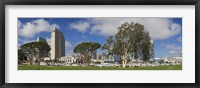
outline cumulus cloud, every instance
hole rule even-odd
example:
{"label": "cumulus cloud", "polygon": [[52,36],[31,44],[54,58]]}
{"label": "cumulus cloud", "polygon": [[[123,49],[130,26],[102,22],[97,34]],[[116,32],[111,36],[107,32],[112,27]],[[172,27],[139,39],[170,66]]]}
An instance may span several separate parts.
{"label": "cumulus cloud", "polygon": [[106,36],[114,35],[118,32],[117,27],[123,23],[128,22],[132,22],[139,23],[145,26],[145,30],[149,32],[152,39],[153,40],[160,40],[169,38],[175,35],[180,33],[181,31],[181,25],[178,24],[173,22],[171,19],[167,18],[132,18],[126,17],[128,18],[91,18],[86,21],[93,25],[91,27],[91,32],[89,33],[94,34]]}
{"label": "cumulus cloud", "polygon": [[65,48],[71,47],[72,46],[71,42],[65,40]]}
{"label": "cumulus cloud", "polygon": [[177,52],[173,50],[172,50],[168,52],[172,54],[175,53]]}
{"label": "cumulus cloud", "polygon": [[91,25],[87,22],[78,21],[80,22],[76,23],[72,23],[70,24],[70,28],[77,30],[83,33],[87,31],[87,30],[90,26]]}
{"label": "cumulus cloud", "polygon": [[182,51],[182,47],[174,44],[164,43],[162,43],[161,46],[165,46],[163,47],[167,49],[169,54],[173,55],[177,55],[176,56],[180,54]]}
{"label": "cumulus cloud", "polygon": [[65,41],[65,55],[70,55],[72,53],[68,51],[70,50],[71,52],[70,47],[72,47],[72,46],[71,42],[70,42],[66,40]]}
{"label": "cumulus cloud", "polygon": [[26,43],[35,42],[37,40],[31,39],[20,39],[20,41],[19,41],[21,45]]}
{"label": "cumulus cloud", "polygon": [[162,45],[166,48],[172,50],[178,50],[178,51],[182,50],[182,47],[178,46],[174,44],[163,43]]}
{"label": "cumulus cloud", "polygon": [[44,32],[49,32],[55,27],[59,28],[59,26],[55,24],[51,24],[47,21],[43,19],[38,19],[31,22],[28,22],[23,25],[21,25],[21,23],[18,19],[18,28],[19,36],[25,37],[26,38],[30,38],[34,37],[37,33]]}

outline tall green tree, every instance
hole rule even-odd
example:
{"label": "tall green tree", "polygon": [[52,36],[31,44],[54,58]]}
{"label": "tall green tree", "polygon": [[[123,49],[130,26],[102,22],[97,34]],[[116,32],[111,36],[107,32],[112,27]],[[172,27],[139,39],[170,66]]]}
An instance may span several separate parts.
{"label": "tall green tree", "polygon": [[25,56],[28,58],[30,65],[34,64],[33,63],[32,64],[34,55],[36,52],[35,47],[33,43],[34,42],[29,42],[31,43],[26,43],[21,46],[20,47]]}
{"label": "tall green tree", "polygon": [[38,63],[38,66],[41,60],[41,56],[42,57],[47,54],[48,54],[49,50],[50,52],[50,47],[47,43],[41,42],[28,42],[30,43],[26,43],[21,46],[20,47],[20,48],[24,54],[29,60],[31,66],[33,64],[32,61],[33,63],[33,58],[36,58],[36,62]]}
{"label": "tall green tree", "polygon": [[92,42],[91,45],[91,54],[95,53],[97,49],[99,49],[101,46],[102,45],[96,42]]}
{"label": "tall green tree", "polygon": [[101,48],[103,51],[102,55],[101,66],[107,58],[108,60],[109,58],[110,57],[108,56],[113,55],[112,48],[113,50],[113,45],[114,41],[113,40],[113,36],[108,36],[108,39],[107,37],[106,42]]}
{"label": "tall green tree", "polygon": [[36,45],[37,43],[37,47],[36,47],[38,50],[38,55],[39,55],[38,59],[39,63],[42,59],[44,59],[45,56],[48,56],[48,53],[51,49],[49,45],[47,43],[43,42],[37,42]]}
{"label": "tall green tree", "polygon": [[107,40],[106,38],[106,43],[100,48],[104,51],[104,55],[106,58],[110,57],[108,56],[113,54],[112,50],[113,48],[114,39],[113,41],[113,36],[108,36]]}
{"label": "tall green tree", "polygon": [[89,66],[90,61],[91,57],[91,52],[95,51],[96,50],[101,47],[101,44],[100,44],[96,42],[83,42],[79,44],[73,49],[74,54],[75,53],[78,53],[82,60],[85,65],[85,66]]}
{"label": "tall green tree", "polygon": [[135,37],[136,37],[136,41],[135,45],[137,53],[138,52],[142,52],[143,56],[143,60],[149,62],[150,60],[151,55],[151,51],[153,51],[153,44],[151,42],[151,38],[149,34],[149,32],[144,30],[144,26],[138,23],[136,23],[134,27]]}
{"label": "tall green tree", "polygon": [[130,54],[136,52],[140,52],[140,50],[143,54],[144,59],[148,61],[149,61],[150,55],[150,48],[151,44],[150,39],[151,39],[148,33],[144,30],[144,26],[138,23],[132,23],[134,22],[129,23],[127,22],[122,24],[118,27],[118,31],[116,35],[115,36],[114,44],[113,49],[113,53],[118,54],[121,56],[122,63],[122,67],[124,67],[125,68],[128,61],[129,57]]}
{"label": "tall green tree", "polygon": [[27,58],[22,50],[23,49],[18,49],[18,63],[19,65],[21,61],[26,60],[27,60]]}
{"label": "tall green tree", "polygon": [[150,57],[153,55],[151,55],[153,50],[152,51],[153,47],[153,46],[150,40],[149,33],[147,32],[148,33],[144,33],[143,37],[144,35],[144,38],[142,43],[142,47],[143,59],[148,62],[150,61]]}
{"label": "tall green tree", "polygon": [[113,51],[121,56],[122,63],[122,67],[124,67],[125,68],[128,61],[128,57],[130,53],[134,52],[136,49],[136,47],[134,46],[136,42],[136,39],[134,29],[134,25],[135,25],[134,23],[130,23],[130,24],[127,22],[123,24],[119,27],[118,26],[118,31],[116,35],[115,36],[114,48],[113,48],[114,50]]}

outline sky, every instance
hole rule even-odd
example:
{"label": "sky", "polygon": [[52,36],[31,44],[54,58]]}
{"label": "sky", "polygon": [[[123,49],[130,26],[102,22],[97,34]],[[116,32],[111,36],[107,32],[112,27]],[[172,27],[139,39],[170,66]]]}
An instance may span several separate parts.
{"label": "sky", "polygon": [[[149,32],[151,38],[154,42],[154,47],[155,57],[158,58],[168,57],[179,56],[182,51],[182,18],[167,18],[155,17],[153,18],[143,17],[97,17],[95,18],[18,18],[17,26],[18,30],[18,47],[25,43],[35,41],[38,37],[42,37],[46,39],[49,45],[50,45],[50,39],[51,31],[52,31],[54,27],[56,27],[62,32],[63,32],[65,39],[65,55],[69,55],[73,53],[73,48],[78,44],[85,41],[98,42],[102,45],[105,43],[107,37],[110,36],[114,36],[117,32],[117,27],[121,24],[125,22],[129,22],[139,23],[143,25],[144,25],[144,29]],[[99,54],[103,52],[99,49],[97,52],[98,52]]]}

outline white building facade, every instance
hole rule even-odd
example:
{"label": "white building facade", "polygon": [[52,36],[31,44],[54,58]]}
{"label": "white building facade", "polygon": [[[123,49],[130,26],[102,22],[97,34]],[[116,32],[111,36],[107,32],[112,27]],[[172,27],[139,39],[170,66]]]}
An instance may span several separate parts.
{"label": "white building facade", "polygon": [[59,59],[60,58],[64,56],[65,56],[65,41],[63,33],[61,32],[56,28],[54,28],[51,33],[51,60],[54,61],[58,61]]}
{"label": "white building facade", "polygon": [[77,62],[77,58],[74,56],[64,56],[62,57],[61,57],[59,61],[61,61],[65,63],[71,64],[72,63],[76,63]]}

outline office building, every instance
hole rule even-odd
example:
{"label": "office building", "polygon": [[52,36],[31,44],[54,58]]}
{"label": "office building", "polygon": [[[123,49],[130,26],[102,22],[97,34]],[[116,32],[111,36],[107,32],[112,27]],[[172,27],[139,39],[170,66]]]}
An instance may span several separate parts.
{"label": "office building", "polygon": [[65,56],[65,41],[63,33],[61,32],[56,28],[54,28],[51,33],[51,60],[56,62],[57,60],[58,62],[59,58],[62,58],[60,57]]}

